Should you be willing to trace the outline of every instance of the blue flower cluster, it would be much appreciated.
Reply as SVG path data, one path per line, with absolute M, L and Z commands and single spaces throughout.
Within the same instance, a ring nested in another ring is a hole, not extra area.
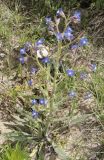
M 89 43 L 87 38 L 85 37 L 81 37 L 83 38 L 80 38 L 79 42 L 77 44 L 73 44 L 71 47 L 72 52 L 75 52 L 79 47 L 83 47 L 87 45 L 89 44 L 87 43 Z
M 48 102 L 46 99 L 42 98 L 38 99 L 32 99 L 31 102 L 32 105 L 39 105 L 37 104 L 41 105 L 46 106 Z M 34 118 L 38 118 L 39 114 L 40 113 L 34 110 L 32 110 L 32 117 Z
M 48 56 L 48 52 L 45 46 L 44 45 L 45 39 L 44 38 L 40 38 L 40 39 L 36 41 L 34 46 L 31 46 L 33 45 L 29 42 L 26 42 L 23 49 L 22 47 L 20 50 L 20 55 L 19 60 L 21 64 L 25 64 L 23 63 L 27 62 L 27 54 L 31 52 L 29 51 L 34 48 L 37 53 L 37 56 L 43 64 L 51 63 L 50 62 L 50 60 Z M 36 73 L 37 69 L 36 68 L 32 68 L 31 71 L 32 75 L 34 73 Z
M 65 40 L 65 39 L 70 41 L 74 39 L 74 37 L 72 33 L 73 31 L 71 27 L 69 26 L 68 26 L 65 31 L 64 33 L 59 33 L 61 32 L 56 33 L 56 37 L 58 41 L 60 41 Z
M 77 92 L 75 90 L 71 90 L 70 92 L 69 90 L 68 97 L 71 99 L 75 99 L 77 96 Z M 85 92 L 83 96 L 84 100 L 87 100 L 93 97 L 93 95 L 90 91 L 86 91 L 88 92 Z
M 63 18 L 66 20 L 66 17 L 61 7 L 56 13 L 56 18 L 55 20 L 56 24 L 53 22 L 51 17 L 49 16 L 48 15 L 45 19 L 45 21 L 48 26 L 49 31 L 51 31 L 56 37 L 57 41 L 61 41 L 66 43 L 68 40 L 73 42 L 74 38 L 75 40 L 74 31 L 70 24 L 67 25 L 63 32 L 60 32 L 58 26 L 62 17 Z M 44 66 L 51 62 L 51 60 L 49 57 L 48 51 L 48 47 L 43 44 L 45 44 L 45 40 L 44 38 L 40 38 L 40 39 L 36 41 L 33 47 L 32 48 L 32 44 L 30 42 L 26 42 L 23 49 L 22 47 L 20 50 L 20 56 L 19 60 L 21 64 L 24 64 L 27 60 L 27 53 L 28 55 L 31 51 L 31 49 L 34 49 L 36 52 L 39 62 L 41 62 L 43 66 Z M 79 47 L 83 47 L 89 44 L 87 37 L 84 36 L 77 40 L 79 42 L 74 43 L 71 47 L 71 50 L 75 52 Z M 40 99 L 33 99 L 31 100 L 31 104 L 34 105 L 46 106 L 48 102 L 47 99 L 43 98 L 38 98 Z M 71 18 L 71 22 L 76 23 L 80 23 L 81 19 L 81 12 L 76 10 Z M 32 75 L 36 73 L 38 70 L 37 68 L 33 67 L 32 67 L 30 71 L 30 78 L 28 81 L 28 85 L 31 86 L 32 86 L 33 82 Z M 71 78 L 73 78 L 75 75 L 76 77 L 76 71 L 71 68 L 67 69 L 66 70 L 66 75 Z M 73 89 L 69 91 L 68 96 L 72 99 L 78 96 L 77 95 L 76 91 Z M 37 118 L 39 116 L 39 112 L 33 109 L 32 112 L 32 116 L 33 118 Z M 87 78 L 87 73 L 85 72 L 81 72 L 80 75 L 80 79 L 83 80 Z M 94 63 L 90 65 L 90 69 L 95 72 L 97 68 L 96 63 L 95 65 Z M 87 92 L 84 96 L 85 99 L 87 99 L 91 97 L 92 95 L 91 93 Z M 63 42 L 62 44 L 64 44 Z
M 47 100 L 43 98 L 39 98 L 41 99 L 32 99 L 31 103 L 33 104 L 31 105 L 37 105 L 38 104 L 43 105 L 47 105 Z
M 26 54 L 29 53 L 32 46 L 30 42 L 26 42 L 23 49 L 22 47 L 20 50 L 20 55 L 19 60 L 21 64 L 23 64 L 28 61 L 27 60 Z
M 75 11 L 72 17 L 71 17 L 73 22 L 76 23 L 80 23 L 81 19 L 81 12 L 79 11 Z
M 55 28 L 55 27 L 57 25 L 58 26 L 60 22 L 60 17 L 63 17 L 65 20 L 66 18 L 65 14 L 62 8 L 59 8 L 57 12 L 56 13 L 56 17 L 55 21 L 56 21 L 56 25 L 55 25 L 53 21 L 51 20 L 53 19 L 49 16 L 45 18 L 46 23 L 48 26 L 49 31 L 51 31 L 56 37 L 57 41 L 67 40 L 70 41 L 74 39 L 75 38 L 73 34 L 73 29 L 69 26 L 67 26 L 67 27 L 63 33 L 60 32 L 58 28 L 58 30 L 56 29 Z M 79 47 L 86 46 L 88 43 L 88 39 L 86 37 L 82 37 L 79 41 L 79 43 L 74 45 L 72 45 L 71 49 L 73 50 L 74 48 L 74 50 L 78 48 Z M 71 22 L 78 23 L 80 23 L 81 19 L 81 12 L 79 11 L 75 11 L 70 19 L 71 19 Z

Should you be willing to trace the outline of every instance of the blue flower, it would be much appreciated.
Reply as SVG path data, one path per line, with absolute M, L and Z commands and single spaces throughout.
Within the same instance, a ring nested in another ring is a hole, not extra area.
M 36 99 L 32 99 L 31 101 L 32 105 L 33 105 L 37 104 L 37 100 Z
M 75 44 L 71 46 L 71 50 L 75 50 L 79 47 L 77 46 L 79 45 Z
M 56 37 L 58 41 L 62 41 L 64 37 L 62 33 L 58 32 L 60 33 L 56 33 Z
M 37 72 L 37 68 L 33 67 L 32 67 L 30 72 L 32 73 L 30 74 L 35 74 Z
M 76 93 L 74 90 L 71 90 L 68 94 L 71 99 L 75 97 L 76 97 L 77 94 Z
M 64 35 L 67 40 L 73 40 L 74 37 L 73 34 L 72 35 L 69 31 L 65 31 Z
M 48 15 L 45 19 L 46 24 L 48 25 L 52 22 L 52 18 L 49 16 Z
M 81 12 L 79 11 L 75 11 L 73 16 L 77 21 L 78 22 L 82 21 L 81 20 Z
M 24 65 L 25 61 L 24 57 L 20 57 L 19 60 L 22 65 L 23 63 Z
M 72 40 L 74 37 L 72 33 L 73 31 L 71 27 L 69 26 L 68 26 L 65 31 L 64 34 L 65 38 L 69 40 Z
M 21 55 L 25 55 L 26 53 L 26 52 L 25 48 L 21 48 L 23 49 L 20 49 L 20 53 Z
M 92 93 L 88 91 L 88 93 L 87 91 L 84 95 L 84 99 L 86 100 L 92 98 L 93 94 Z
M 28 81 L 28 85 L 31 86 L 33 82 L 31 79 L 29 80 Z
M 56 16 L 60 16 L 65 17 L 65 15 L 62 8 L 59 8 L 56 13 Z
M 45 41 L 45 40 L 46 39 L 43 38 L 39 39 L 37 42 L 36 40 L 35 46 L 38 47 L 38 46 L 43 44 Z
M 50 61 L 49 57 L 44 57 L 46 58 L 42 58 L 41 61 L 42 63 L 47 64 L 45 63 L 50 63 Z
M 84 80 L 85 79 L 87 78 L 87 73 L 85 72 L 81 72 L 80 75 L 80 79 Z
M 91 64 L 90 66 L 91 70 L 95 72 L 97 68 L 96 64 Z
M 42 105 L 46 105 L 47 104 L 47 100 L 43 98 L 39 99 L 39 104 Z
M 69 26 L 67 27 L 65 32 L 69 32 L 72 33 L 73 31 L 73 29 Z
M 88 39 L 84 37 L 83 37 L 80 39 L 79 46 L 86 46 L 88 43 Z
M 79 11 L 75 11 L 74 14 L 75 17 L 81 17 L 81 12 Z
M 67 69 L 69 70 L 66 70 L 67 75 L 71 77 L 73 77 L 75 75 L 75 71 L 71 69 Z
M 32 111 L 32 117 L 34 118 L 38 118 L 39 114 L 37 111 L 33 110 Z

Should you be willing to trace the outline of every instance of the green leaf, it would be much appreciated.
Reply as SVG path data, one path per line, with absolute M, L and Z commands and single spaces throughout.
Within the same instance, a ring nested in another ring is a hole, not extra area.
M 59 159 L 60 157 L 60 160 L 70 160 L 69 156 L 67 155 L 66 154 L 64 150 L 60 147 L 54 144 L 52 144 L 55 151 Z
M 7 146 L 7 147 L 2 154 L 2 160 L 29 160 L 27 153 L 22 149 L 21 150 L 21 146 L 17 143 L 15 147 Z

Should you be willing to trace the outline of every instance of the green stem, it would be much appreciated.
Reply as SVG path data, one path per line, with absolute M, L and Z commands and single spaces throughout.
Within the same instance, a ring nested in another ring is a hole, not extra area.
M 47 119 L 46 125 L 46 129 L 47 131 L 45 132 L 48 132 L 49 127 L 51 123 L 51 119 L 53 115 L 54 105 L 56 104 L 54 104 L 56 93 L 57 83 L 57 79 L 58 71 L 59 63 L 61 52 L 61 42 L 58 42 L 58 48 L 57 57 L 55 65 L 55 73 L 53 81 L 53 87 L 52 94 L 50 98 L 49 111 L 49 115 Z

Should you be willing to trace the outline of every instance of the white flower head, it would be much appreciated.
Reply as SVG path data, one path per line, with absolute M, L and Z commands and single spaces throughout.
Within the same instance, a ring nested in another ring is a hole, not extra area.
M 48 50 L 48 48 L 44 46 L 43 46 L 37 50 L 37 57 L 40 58 L 47 57 L 49 53 Z
M 41 49 L 37 50 L 37 56 L 38 58 L 42 58 L 41 50 L 39 50 Z
M 49 53 L 48 52 L 46 48 L 42 48 L 41 52 L 42 52 L 43 57 L 47 57 Z

